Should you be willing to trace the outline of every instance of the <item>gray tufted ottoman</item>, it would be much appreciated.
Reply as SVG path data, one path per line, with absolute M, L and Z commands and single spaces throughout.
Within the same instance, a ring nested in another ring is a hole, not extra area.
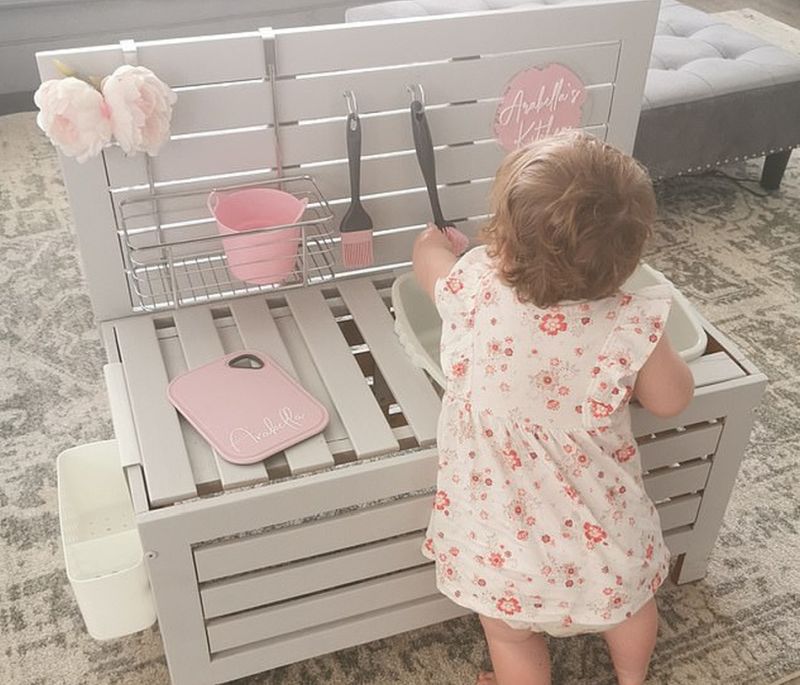
M 765 188 L 774 189 L 778 187 L 793 147 L 800 145 L 800 58 L 761 39 L 716 20 L 713 16 L 682 4 L 676 0 L 662 0 L 647 80 L 634 153 L 649 169 L 655 179 L 709 169 L 728 162 L 751 157 L 766 157 L 761 182 Z M 522 5 L 576 4 L 574 0 L 398 0 L 352 8 L 347 13 L 348 22 L 506 8 Z

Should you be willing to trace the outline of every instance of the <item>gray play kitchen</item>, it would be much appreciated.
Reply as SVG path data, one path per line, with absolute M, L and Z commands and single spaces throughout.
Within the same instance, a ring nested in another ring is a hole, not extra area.
M 54 59 L 87 73 L 103 76 L 123 63 L 146 65 L 177 92 L 170 140 L 157 157 L 126 156 L 114 146 L 82 164 L 62 158 L 86 279 L 108 358 L 105 372 L 116 440 L 66 451 L 59 459 L 61 518 L 68 573 L 91 634 L 104 639 L 146 628 L 157 617 L 172 681 L 178 685 L 219 683 L 461 615 L 465 611 L 436 592 L 432 566 L 420 553 L 437 465 L 436 428 L 440 399 L 436 312 L 407 275 L 413 239 L 434 216 L 429 191 L 436 190 L 437 222 L 473 238 L 486 217 L 488 188 L 503 153 L 492 127 L 507 84 L 519 73 L 557 65 L 574 76 L 581 104 L 574 124 L 624 149 L 632 150 L 658 1 L 624 0 L 606 3 L 282 30 L 71 49 L 37 55 L 42 79 L 55 77 Z M 766 378 L 677 292 L 666 332 L 690 363 L 696 385 L 694 401 L 680 416 L 661 420 L 634 406 L 634 427 L 641 446 L 647 490 L 656 501 L 668 544 L 677 560 L 673 578 L 680 583 L 704 577 Z M 276 400 L 275 412 L 260 430 L 235 443 L 261 449 L 235 460 L 219 429 L 232 407 L 251 407 Z M 280 447 L 303 413 L 241 378 L 268 371 L 281 375 L 280 386 L 319 406 L 311 437 Z M 412 124 L 412 101 L 424 108 L 435 163 L 433 189 L 421 172 Z M 272 222 L 242 214 L 258 201 L 236 202 L 254 189 L 279 191 L 294 197 Z M 361 150 L 348 160 L 346 122 L 358 113 Z M 665 279 L 642 265 L 631 288 Z M 187 377 L 198 385 L 170 395 L 170 384 Z M 356 198 L 363 214 L 339 228 Z

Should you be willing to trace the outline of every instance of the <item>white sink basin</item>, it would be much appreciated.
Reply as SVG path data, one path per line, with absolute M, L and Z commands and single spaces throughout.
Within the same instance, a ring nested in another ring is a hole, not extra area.
M 441 333 L 441 319 L 432 301 L 417 283 L 412 272 L 408 272 L 396 278 L 392 290 L 392 301 L 395 314 L 395 330 L 406 351 L 414 363 L 425 370 L 440 386 L 444 387 L 445 379 L 440 365 L 439 348 Z M 673 304 L 666 326 L 666 333 L 671 343 L 685 361 L 689 361 L 702 355 L 706 348 L 707 340 L 705 332 L 693 313 L 691 305 L 673 286 Z M 622 288 L 634 292 L 648 286 L 663 283 L 671 283 L 663 274 L 642 263 Z

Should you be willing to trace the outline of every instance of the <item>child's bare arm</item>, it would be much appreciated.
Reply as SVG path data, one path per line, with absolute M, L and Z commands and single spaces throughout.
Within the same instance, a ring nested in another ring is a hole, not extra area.
M 446 235 L 433 225 L 429 225 L 427 229 L 420 233 L 414 244 L 412 260 L 415 275 L 422 288 L 434 299 L 434 291 L 437 280 L 448 275 L 457 260 L 450 240 Z
M 674 416 L 684 410 L 692 399 L 694 390 L 694 380 L 687 365 L 674 350 L 665 335 L 659 342 L 639 373 L 635 384 L 634 395 L 644 407 L 657 416 L 664 417 Z

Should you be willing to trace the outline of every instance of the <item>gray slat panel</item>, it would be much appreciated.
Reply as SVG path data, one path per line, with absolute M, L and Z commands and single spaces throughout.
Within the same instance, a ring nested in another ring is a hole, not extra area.
M 320 375 L 340 415 L 357 456 L 362 458 L 397 451 L 399 445 L 353 356 L 321 293 L 315 289 L 302 289 L 287 293 L 286 299 Z
M 686 526 L 664 533 L 664 541 L 672 556 L 675 556 L 684 553 L 688 550 L 694 534 L 693 530 L 690 526 Z
M 702 497 L 700 494 L 692 494 L 678 497 L 668 502 L 662 503 L 656 506 L 663 530 L 668 530 L 691 524 L 696 520 Z
M 279 601 L 426 563 L 426 558 L 420 553 L 424 537 L 420 534 L 410 534 L 400 538 L 330 555 L 320 559 L 301 562 L 265 572 L 249 574 L 243 577 L 211 583 L 200 589 L 206 619 L 229 614 L 266 604 Z
M 658 470 L 643 477 L 646 492 L 654 501 L 702 490 L 705 486 L 712 462 L 706 460 L 695 463 L 682 465 L 676 468 Z
M 428 525 L 431 509 L 431 495 L 426 495 L 388 503 L 298 526 L 294 526 L 244 538 L 227 541 L 195 549 L 195 558 L 198 580 L 204 582 L 281 564 L 346 548 L 421 529 Z
M 724 387 L 720 387 L 716 384 L 695 389 L 694 397 L 686 409 L 677 416 L 669 417 L 658 417 L 647 410 L 638 403 L 631 403 L 630 408 L 632 427 L 634 436 L 639 437 L 674 429 L 680 426 L 688 426 L 726 416 L 730 410 L 731 403 L 737 401 L 741 396 L 741 385 L 750 383 L 747 377 L 726 382 Z
M 207 307 L 193 307 L 177 310 L 173 315 L 179 338 L 188 366 L 191 370 L 221 357 L 225 353 L 210 311 Z M 239 465 L 228 462 L 208 445 L 208 449 L 212 451 L 223 488 L 228 489 L 249 485 L 253 483 L 266 481 L 268 477 L 263 462 L 245 465 Z
M 295 367 L 264 299 L 259 297 L 232 301 L 230 307 L 245 347 L 270 356 L 292 377 L 299 380 L 299 375 Z M 309 471 L 333 465 L 334 461 L 323 434 L 319 433 L 283 451 L 292 474 Z
M 270 607 L 209 621 L 207 628 L 210 650 L 214 653 L 240 646 L 363 614 L 436 594 L 435 572 L 432 563 L 420 568 L 373 580 Z
M 722 429 L 722 422 L 694 425 L 683 431 L 677 431 L 659 435 L 652 439 L 646 439 L 640 442 L 639 447 L 643 469 L 648 471 L 681 462 L 690 461 L 704 456 L 711 455 L 715 452 Z
M 425 445 L 435 442 L 441 402 L 433 387 L 423 372 L 412 364 L 395 335 L 392 317 L 371 281 L 367 278 L 339 283 L 338 289 L 382 374 L 420 444 Z
M 168 400 L 166 391 L 168 379 L 152 320 L 145 316 L 125 318 L 116 322 L 118 341 L 125 372 L 132 412 L 134 417 L 142 460 L 151 504 L 155 507 L 194 497 L 197 493 L 188 455 L 181 432 L 177 413 Z
M 438 593 L 433 596 L 391 607 L 382 611 L 370 612 L 354 618 L 326 624 L 317 628 L 298 632 L 284 638 L 277 638 L 215 655 L 210 668 L 216 682 L 224 682 L 247 675 L 374 640 L 464 615 L 471 612 Z
M 693 376 L 697 388 L 741 377 L 746 375 L 745 371 L 726 353 L 721 351 L 701 356 L 688 364 Z

